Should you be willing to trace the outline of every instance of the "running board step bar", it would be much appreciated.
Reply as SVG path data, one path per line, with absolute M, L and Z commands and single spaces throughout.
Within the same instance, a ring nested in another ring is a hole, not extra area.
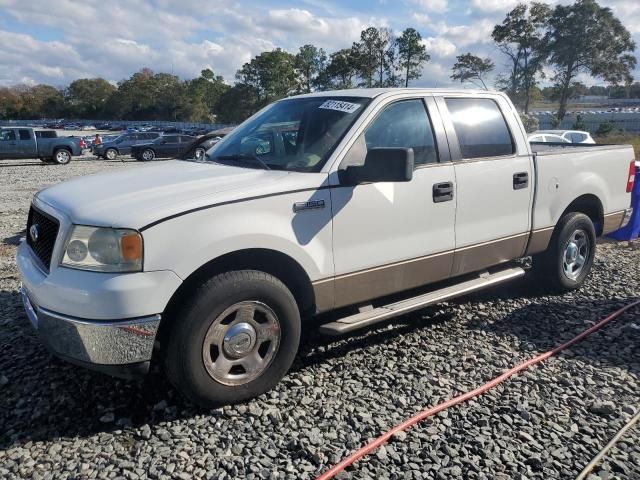
M 484 272 L 477 277 L 467 281 L 394 303 L 361 312 L 320 326 L 320 333 L 333 336 L 337 336 L 357 330 L 397 316 L 401 315 L 441 302 L 523 276 L 525 272 L 521 267 L 514 267 L 493 273 Z

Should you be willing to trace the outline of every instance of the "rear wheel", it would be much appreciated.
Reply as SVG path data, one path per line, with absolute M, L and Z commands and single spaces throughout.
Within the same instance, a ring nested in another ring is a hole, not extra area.
M 155 152 L 151 149 L 145 149 L 140 156 L 143 161 L 151 161 L 155 159 Z
M 240 402 L 262 394 L 276 385 L 289 369 L 297 351 L 300 335 L 300 317 L 296 302 L 292 294 L 280 280 L 266 273 L 252 270 L 229 272 L 215 276 L 203 284 L 174 316 L 165 356 L 165 367 L 170 381 L 185 395 L 200 406 L 207 407 Z
M 72 156 L 70 151 L 66 149 L 62 148 L 55 151 L 53 157 L 53 161 L 58 164 L 63 165 L 68 164 L 71 160 Z
M 197 148 L 196 148 L 194 152 L 194 156 L 196 160 L 203 160 L 206 152 L 205 148 L 199 147 Z
M 591 270 L 595 256 L 596 242 L 595 229 L 593 223 L 589 217 L 581 213 L 572 212 L 562 217 L 552 236 L 548 249 L 544 252 L 534 257 L 534 268 L 545 282 L 549 282 L 554 289 L 561 292 L 565 292 L 577 289 L 582 285 Z
M 108 160 L 115 160 L 118 155 L 118 153 L 116 149 L 110 148 L 105 151 L 104 158 L 106 158 Z

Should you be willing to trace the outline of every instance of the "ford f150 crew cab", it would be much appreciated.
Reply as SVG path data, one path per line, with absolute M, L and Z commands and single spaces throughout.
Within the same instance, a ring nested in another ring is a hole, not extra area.
M 39 132 L 27 127 L 18 127 L 14 128 L 0 128 L 0 159 L 9 159 L 38 158 L 44 162 L 50 162 L 60 164 L 68 164 L 71 160 L 73 156 L 81 155 L 82 151 L 80 144 L 80 140 L 72 137 L 54 137 L 39 135 Z
M 630 146 L 530 145 L 515 108 L 503 93 L 412 89 L 368 89 L 316 93 L 279 100 L 250 117 L 196 161 L 175 160 L 71 180 L 45 189 L 34 197 L 27 223 L 27 236 L 17 252 L 25 308 L 42 341 L 59 357 L 117 375 L 145 373 L 151 361 L 162 360 L 169 378 L 187 397 L 204 406 L 244 400 L 272 388 L 291 366 L 305 322 L 320 313 L 333 311 L 320 331 L 336 336 L 441 301 L 526 274 L 517 258 L 533 256 L 533 270 L 544 277 L 544 282 L 562 292 L 580 287 L 592 267 L 597 236 L 619 228 L 629 220 L 634 167 L 634 153 Z

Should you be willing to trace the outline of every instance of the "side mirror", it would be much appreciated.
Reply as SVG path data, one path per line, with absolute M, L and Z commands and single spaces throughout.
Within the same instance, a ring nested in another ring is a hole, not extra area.
M 388 148 L 373 148 L 368 150 L 365 160 L 363 165 L 352 165 L 339 172 L 339 177 L 342 184 L 349 185 L 356 185 L 364 183 L 387 182 L 406 182 L 411 181 L 413 175 L 414 165 L 414 152 L 412 148 Z

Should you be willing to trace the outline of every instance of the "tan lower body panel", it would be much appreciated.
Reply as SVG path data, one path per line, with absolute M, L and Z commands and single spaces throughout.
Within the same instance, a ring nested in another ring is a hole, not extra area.
M 619 229 L 623 221 L 625 212 L 624 211 L 616 212 L 604 215 L 603 228 L 603 234 L 609 233 Z
M 523 256 L 529 234 L 525 233 L 460 249 L 456 251 L 450 251 L 338 276 L 333 279 L 320 280 L 313 283 L 316 302 L 316 310 L 320 312 L 364 302 L 376 298 L 396 293 L 439 281 L 455 276 L 473 272 Z
M 533 231 L 530 238 L 529 243 L 525 256 L 531 255 L 545 251 L 547 248 L 551 239 L 555 227 L 548 227 L 546 228 L 538 229 Z
M 462 248 L 455 251 L 454 264 L 452 274 L 454 276 L 477 271 L 487 267 L 500 264 L 523 256 L 529 235 L 528 233 L 524 233 L 489 242 Z

